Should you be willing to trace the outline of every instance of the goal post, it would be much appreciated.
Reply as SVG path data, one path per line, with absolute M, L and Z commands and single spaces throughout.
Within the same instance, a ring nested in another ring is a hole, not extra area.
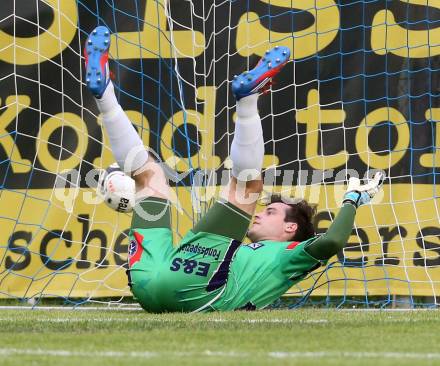
M 38 307 L 43 298 L 56 298 L 69 305 L 102 303 L 112 307 L 133 303 L 125 275 L 131 215 L 112 212 L 95 192 L 99 171 L 114 162 L 96 105 L 85 85 L 82 49 L 88 34 L 98 23 L 111 29 L 110 62 L 118 99 L 144 141 L 167 165 L 172 173 L 171 186 L 177 197 L 172 213 L 175 243 L 201 217 L 230 175 L 229 150 L 234 131 L 235 101 L 229 89 L 234 75 L 254 66 L 267 49 L 278 44 L 291 48 L 293 57 L 278 77 L 272 91 L 259 100 L 265 142 L 264 173 L 265 191 L 305 198 L 319 207 L 315 225 L 320 234 L 330 225 L 340 205 L 345 183 L 350 176 L 366 177 L 368 171 L 383 170 L 387 177 L 382 195 L 371 205 L 360 208 L 347 248 L 329 261 L 329 267 L 313 274 L 286 293 L 296 301 L 310 295 L 326 304 L 370 306 L 425 305 L 436 306 L 440 287 L 439 163 L 440 119 L 439 83 L 440 25 L 434 15 L 439 11 L 435 4 L 407 1 L 383 2 L 377 1 L 337 2 L 333 0 L 185 1 L 148 0 L 116 2 L 88 0 L 47 0 L 36 2 L 13 0 L 0 11 L 0 223 L 0 299 L 26 301 Z

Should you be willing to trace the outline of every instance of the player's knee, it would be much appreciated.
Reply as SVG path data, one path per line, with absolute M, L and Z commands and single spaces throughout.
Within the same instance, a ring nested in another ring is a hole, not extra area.
M 133 179 L 140 185 L 148 185 L 152 181 L 165 180 L 165 174 L 161 166 L 153 159 L 150 156 L 148 160 L 144 166 L 133 173 Z
M 136 184 L 136 190 L 138 197 L 141 196 L 143 197 L 152 196 L 169 199 L 169 187 L 167 179 L 164 171 L 160 165 L 155 160 L 150 157 L 147 163 L 143 167 L 133 174 L 133 178 Z
M 256 180 L 254 180 L 246 182 L 246 193 L 248 194 L 261 193 L 263 190 L 263 181 L 260 179 Z
M 244 200 L 248 201 L 245 203 L 250 203 L 248 199 L 253 199 L 253 201 L 256 201 L 263 190 L 263 180 L 259 179 L 247 181 L 243 181 L 237 180 L 234 176 L 230 186 L 230 194 L 232 194 L 237 201 Z

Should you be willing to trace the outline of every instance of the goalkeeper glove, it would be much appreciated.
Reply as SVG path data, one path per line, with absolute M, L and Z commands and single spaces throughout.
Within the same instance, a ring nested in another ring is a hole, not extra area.
M 356 208 L 362 205 L 369 203 L 373 197 L 377 194 L 380 189 L 384 179 L 384 174 L 381 172 L 377 172 L 374 176 L 372 180 L 369 180 L 367 184 L 361 185 L 359 178 L 351 177 L 349 180 L 347 191 L 344 196 L 343 205 L 347 204 L 352 204 Z

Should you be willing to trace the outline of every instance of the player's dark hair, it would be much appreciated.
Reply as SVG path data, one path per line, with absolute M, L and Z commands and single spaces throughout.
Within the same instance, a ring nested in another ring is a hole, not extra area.
M 292 240 L 301 242 L 310 238 L 315 235 L 315 229 L 312 220 L 316 213 L 316 205 L 311 205 L 305 200 L 292 199 L 283 197 L 278 194 L 271 195 L 269 204 L 281 202 L 287 205 L 286 214 L 284 221 L 289 222 L 297 223 L 298 227 L 295 234 L 292 239 Z

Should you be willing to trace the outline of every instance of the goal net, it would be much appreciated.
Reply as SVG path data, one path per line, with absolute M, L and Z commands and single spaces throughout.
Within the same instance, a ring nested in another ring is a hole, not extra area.
M 153 0 L 107 1 L 84 0 L 9 0 L 0 9 L 0 265 L 0 303 L 41 305 L 44 298 L 71 305 L 102 303 L 109 306 L 130 306 L 134 303 L 127 284 L 126 269 L 130 215 L 116 213 L 105 206 L 96 191 L 98 172 L 114 162 L 93 98 L 85 87 L 82 48 L 89 32 L 99 23 L 111 29 L 110 65 L 118 98 L 146 145 L 150 146 L 170 168 L 171 184 L 177 198 L 172 214 L 176 242 L 202 216 L 230 174 L 229 148 L 234 132 L 235 102 L 229 87 L 234 75 L 254 66 L 267 49 L 279 44 L 292 49 L 292 58 L 275 82 L 271 92 L 259 100 L 265 140 L 264 175 L 265 190 L 303 198 L 318 205 L 317 232 L 322 233 L 330 225 L 340 205 L 346 181 L 351 176 L 365 177 L 368 170 L 384 170 L 387 176 L 383 193 L 373 205 L 360 208 L 347 248 L 329 261 L 329 267 L 313 274 L 288 292 L 296 305 L 309 301 L 347 306 L 437 305 L 440 276 L 439 174 L 440 108 L 439 98 L 440 8 L 436 2 L 421 0 L 396 1 L 270 0 L 249 1 Z

